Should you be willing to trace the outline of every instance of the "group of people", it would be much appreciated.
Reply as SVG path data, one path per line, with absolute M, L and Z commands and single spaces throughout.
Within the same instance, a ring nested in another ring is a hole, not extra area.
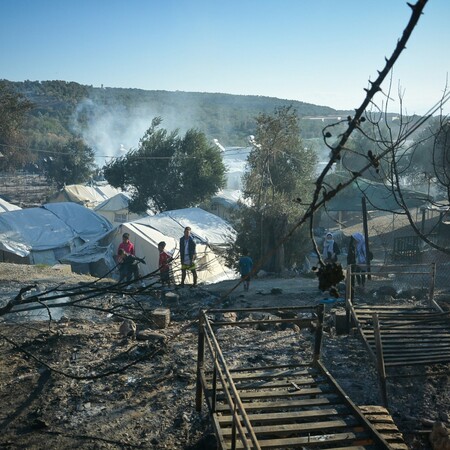
M 129 232 L 122 235 L 122 242 L 118 245 L 117 261 L 119 272 L 119 283 L 135 281 L 141 279 L 138 264 L 145 263 L 145 259 L 136 257 L 134 244 L 130 240 Z M 193 287 L 197 286 L 198 277 L 196 267 L 196 244 L 191 234 L 191 228 L 187 226 L 184 230 L 184 235 L 180 239 L 180 253 L 182 277 L 180 286 L 184 287 L 187 271 L 191 272 L 193 279 Z M 158 268 L 162 285 L 170 287 L 171 283 L 171 264 L 173 257 L 170 253 L 165 250 L 166 242 L 162 241 L 158 245 L 159 255 Z M 145 287 L 144 281 L 141 281 L 141 285 Z
M 347 255 L 347 265 L 352 266 L 352 270 L 355 274 L 352 278 L 352 285 L 355 285 L 355 279 L 358 286 L 364 287 L 365 283 L 365 278 L 366 265 L 371 258 L 366 255 L 366 243 L 363 234 L 359 232 L 355 232 L 350 237 Z M 327 232 L 323 246 L 322 257 L 325 263 L 332 263 L 337 262 L 340 249 L 331 232 Z
M 118 246 L 117 261 L 119 272 L 119 283 L 126 282 L 136 281 L 141 279 L 138 264 L 145 263 L 145 259 L 136 257 L 134 244 L 130 240 L 129 233 L 124 233 L 122 237 L 122 243 Z M 196 263 L 197 256 L 195 239 L 191 236 L 191 227 L 185 227 L 183 236 L 180 238 L 179 245 L 181 268 L 181 280 L 180 287 L 184 287 L 188 271 L 191 273 L 193 281 L 192 287 L 197 287 L 198 277 Z M 161 285 L 171 287 L 171 263 L 173 260 L 173 255 L 166 251 L 166 242 L 162 241 L 158 245 L 159 255 L 158 268 Z M 250 277 L 253 266 L 253 260 L 248 256 L 248 252 L 245 248 L 239 262 L 240 273 L 243 281 L 244 290 L 248 291 L 250 284 Z M 145 288 L 145 283 L 141 280 L 141 285 Z

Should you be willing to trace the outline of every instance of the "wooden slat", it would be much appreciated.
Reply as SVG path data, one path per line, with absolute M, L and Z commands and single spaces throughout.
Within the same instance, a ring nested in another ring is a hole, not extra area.
M 295 399 L 284 401 L 275 401 L 257 402 L 245 403 L 246 412 L 258 410 L 263 410 L 267 412 L 274 411 L 281 409 L 286 409 L 299 408 L 334 405 L 340 402 L 336 396 L 328 396 L 325 398 L 319 398 L 299 400 Z M 218 412 L 229 411 L 228 405 L 219 404 L 215 407 Z
M 331 392 L 329 386 L 324 386 L 324 388 L 303 388 L 299 390 L 287 391 L 289 390 L 259 390 L 247 392 L 246 391 L 238 393 L 242 401 L 260 399 L 280 398 L 297 397 L 309 395 L 321 395 L 326 394 Z M 217 397 L 219 401 L 222 398 L 219 394 Z
M 316 409 L 318 410 L 296 411 L 290 412 L 270 413 L 248 414 L 248 419 L 254 423 L 260 423 L 267 422 L 274 423 L 282 421 L 283 422 L 287 422 L 302 419 L 308 419 L 327 416 L 335 416 L 343 413 L 342 408 L 339 412 L 337 409 Z M 233 416 L 228 415 L 226 416 L 218 416 L 217 419 L 221 426 L 230 425 L 233 421 Z
M 365 433 L 346 432 L 348 433 L 336 433 L 324 435 L 279 439 L 272 439 L 262 440 L 258 442 L 262 450 L 263 449 L 282 449 L 303 446 L 307 445 L 310 448 L 319 448 L 325 443 L 329 444 L 342 442 L 343 446 L 335 447 L 337 449 L 346 449 L 351 448 L 351 444 L 357 441 L 365 440 L 368 446 L 374 442 Z M 238 442 L 236 444 L 236 449 L 240 449 L 244 448 L 242 443 Z M 355 448 L 362 448 L 367 449 L 376 447 L 368 447 L 366 446 L 362 447 L 358 446 Z M 226 448 L 231 450 L 231 444 Z
M 277 424 L 266 426 L 254 426 L 253 429 L 258 438 L 263 434 L 270 435 L 279 435 L 297 433 L 310 433 L 329 430 L 337 430 L 341 428 L 352 428 L 359 424 L 355 419 L 342 419 L 340 420 L 334 420 L 317 422 L 290 424 Z M 232 428 L 222 428 L 222 433 L 225 438 L 230 436 L 233 432 Z
M 318 378 L 309 377 L 300 379 L 298 378 L 275 380 L 276 381 L 254 381 L 250 383 L 240 382 L 235 382 L 235 385 L 238 390 L 241 391 L 252 389 L 271 388 L 295 388 L 294 384 L 295 385 L 300 386 L 306 386 L 304 385 L 312 386 L 320 384 L 325 382 L 324 377 Z M 221 391 L 222 387 L 218 385 L 217 387 L 217 391 Z M 207 388 L 211 389 L 213 385 L 208 384 Z

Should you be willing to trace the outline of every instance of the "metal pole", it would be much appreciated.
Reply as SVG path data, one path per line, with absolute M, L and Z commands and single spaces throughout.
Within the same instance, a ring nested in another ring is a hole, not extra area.
M 432 306 L 434 298 L 434 294 L 436 278 L 436 263 L 434 262 L 432 263 L 431 264 L 431 278 L 429 296 L 429 306 Z
M 369 245 L 368 227 L 367 208 L 366 203 L 366 199 L 363 195 L 362 200 L 363 225 L 365 242 L 366 259 L 367 271 L 368 275 L 367 276 L 368 280 L 371 280 L 370 270 Z
M 317 362 L 320 358 L 321 346 L 323 331 L 323 325 L 324 311 L 325 305 L 322 304 L 317 307 L 318 324 L 317 325 L 315 341 L 314 352 L 314 362 Z
M 199 317 L 198 347 L 197 360 L 197 370 L 196 393 L 196 411 L 200 412 L 202 407 L 202 382 L 201 380 L 204 362 L 205 348 L 205 336 L 203 326 L 203 311 L 201 311 Z
M 388 406 L 387 392 L 386 379 L 386 374 L 384 362 L 383 351 L 381 336 L 380 324 L 379 323 L 378 314 L 374 313 L 373 316 L 374 332 L 376 348 L 377 360 L 377 366 L 378 372 L 380 379 L 382 399 L 384 406 Z

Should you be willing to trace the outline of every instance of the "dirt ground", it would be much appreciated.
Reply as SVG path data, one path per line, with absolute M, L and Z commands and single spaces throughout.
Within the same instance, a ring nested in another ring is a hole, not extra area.
M 212 429 L 206 406 L 199 414 L 195 408 L 197 341 L 197 315 L 201 308 L 233 308 L 314 305 L 325 298 L 314 277 L 264 278 L 253 280 L 248 293 L 232 280 L 192 289 L 187 288 L 166 296 L 149 288 L 140 292 L 115 289 L 113 280 L 94 281 L 91 277 L 73 274 L 63 266 L 51 268 L 0 263 L 0 308 L 17 295 L 23 286 L 37 285 L 23 296 L 25 306 L 28 296 L 46 294 L 49 303 L 75 301 L 71 307 L 43 308 L 26 313 L 2 315 L 0 322 L 0 449 L 64 449 L 71 448 L 94 449 L 214 449 Z M 422 377 L 395 380 L 389 387 L 391 399 L 390 411 L 411 449 L 431 449 L 427 438 L 431 423 L 438 421 L 450 422 L 449 366 L 440 368 L 439 376 L 427 371 Z M 337 335 L 332 325 L 325 327 L 322 355 L 323 363 L 357 405 L 380 404 L 380 394 L 375 369 L 360 338 L 355 334 Z M 234 346 L 246 347 L 249 357 L 277 361 L 287 357 L 280 344 L 299 338 L 299 330 L 255 330 L 247 334 L 237 327 L 223 338 L 223 352 L 232 359 Z M 161 307 L 170 309 L 170 325 L 162 329 L 155 326 L 154 310 Z M 137 325 L 136 335 L 124 336 L 123 318 L 132 319 Z M 342 307 L 330 304 L 327 308 L 328 324 L 332 313 Z M 259 347 L 258 342 L 268 342 L 264 349 Z

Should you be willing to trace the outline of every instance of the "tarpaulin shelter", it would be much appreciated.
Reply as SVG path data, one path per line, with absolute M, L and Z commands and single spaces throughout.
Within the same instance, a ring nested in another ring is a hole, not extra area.
M 92 274 L 102 276 L 107 272 L 114 269 L 115 264 L 114 259 L 119 245 L 122 240 L 122 234 L 126 232 L 130 234 L 130 239 L 135 246 L 136 256 L 145 259 L 146 264 L 140 264 L 140 272 L 143 276 L 158 270 L 159 257 L 158 243 L 162 241 L 166 242 L 166 250 L 174 256 L 173 268 L 174 276 L 177 281 L 180 275 L 179 250 L 179 240 L 183 235 L 185 226 L 191 226 L 192 234 L 197 244 L 197 258 L 198 282 L 213 282 L 236 276 L 234 272 L 225 267 L 221 254 L 227 244 L 235 239 L 236 231 L 226 222 L 220 218 L 199 208 L 189 208 L 166 212 L 122 224 L 108 233 L 96 242 L 87 244 L 73 253 L 65 257 L 64 261 L 73 264 L 89 266 Z
M 7 212 L 0 214 L 0 260 L 4 262 L 31 264 L 45 264 L 52 265 L 59 262 L 63 256 L 70 253 L 87 242 L 93 242 L 112 229 L 112 225 L 103 217 L 84 207 L 73 203 L 54 203 L 35 208 L 31 208 Z
M 145 257 L 146 265 L 141 265 L 141 271 L 144 275 L 158 269 L 159 252 L 157 246 L 160 241 L 166 241 L 166 248 L 174 257 L 173 269 L 176 280 L 179 276 L 180 263 L 179 258 L 179 240 L 183 235 L 185 226 L 190 226 L 192 230 L 191 234 L 197 243 L 197 258 L 198 282 L 211 282 L 230 277 L 230 271 L 225 266 L 220 254 L 230 242 L 235 240 L 236 236 L 235 230 L 225 221 L 216 215 L 207 212 L 198 207 L 170 211 L 139 219 L 120 226 L 120 233 L 116 234 L 114 241 L 115 249 L 120 244 L 122 232 L 129 232 L 131 241 L 136 245 L 136 256 Z

